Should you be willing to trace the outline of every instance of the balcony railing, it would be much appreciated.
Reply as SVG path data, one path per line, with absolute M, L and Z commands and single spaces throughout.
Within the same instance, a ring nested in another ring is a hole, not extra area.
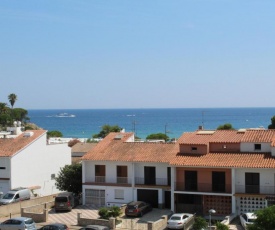
M 275 195 L 275 186 L 268 186 L 250 185 L 236 185 L 236 193 L 247 194 L 266 194 L 271 195 L 271 194 Z
M 104 176 L 95 176 L 95 180 L 91 182 L 100 183 L 106 183 L 123 184 L 131 184 L 131 179 L 127 177 L 110 177 L 112 178 L 108 177 L 108 178 Z
M 198 192 L 202 192 L 217 193 L 231 193 L 231 185 L 219 184 L 202 183 L 190 184 L 186 184 L 186 186 L 184 182 L 176 182 L 175 185 L 175 190 L 178 191 Z
M 149 185 L 158 186 L 156 185 L 163 186 L 169 186 L 168 179 L 166 178 L 152 178 L 148 179 L 141 177 L 135 177 L 135 184 L 138 185 Z

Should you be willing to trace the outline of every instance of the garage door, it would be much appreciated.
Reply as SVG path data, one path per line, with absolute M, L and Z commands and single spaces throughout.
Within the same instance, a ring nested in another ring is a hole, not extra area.
M 143 201 L 151 204 L 153 208 L 158 208 L 158 190 L 150 190 L 142 189 L 138 189 L 137 192 L 137 200 L 139 201 Z
M 8 192 L 10 190 L 9 187 L 9 182 L 7 181 L 2 182 L 4 181 L 0 181 L 0 192 L 3 192 L 4 194 Z
M 88 189 L 85 189 L 85 204 L 88 205 L 94 205 L 100 207 L 105 206 L 105 190 Z

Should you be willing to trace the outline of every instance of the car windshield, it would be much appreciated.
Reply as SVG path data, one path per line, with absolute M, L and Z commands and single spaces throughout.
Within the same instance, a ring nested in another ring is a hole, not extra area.
M 4 199 L 12 199 L 14 196 L 14 194 L 10 193 L 8 193 L 4 195 L 3 198 Z
M 57 202 L 67 202 L 68 201 L 67 197 L 56 197 L 55 200 Z
M 173 216 L 172 215 L 171 220 L 179 220 L 182 219 L 178 216 Z
M 26 225 L 27 224 L 33 224 L 34 223 L 32 219 L 28 219 L 24 221 Z
M 130 209 L 136 209 L 138 207 L 135 205 L 128 205 L 127 208 Z

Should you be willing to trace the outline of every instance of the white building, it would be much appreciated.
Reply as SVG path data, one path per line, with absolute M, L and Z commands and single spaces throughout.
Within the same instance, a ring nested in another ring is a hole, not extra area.
M 47 145 L 46 130 L 32 130 L 21 132 L 21 127 L 13 127 L 8 129 L 8 132 L 4 132 L 0 133 L 0 191 L 5 193 L 11 189 L 19 187 L 27 187 L 34 190 L 35 193 L 39 195 L 46 195 L 53 194 L 59 191 L 55 185 L 55 178 L 60 170 L 60 168 L 71 163 L 71 155 L 70 148 L 65 144 Z

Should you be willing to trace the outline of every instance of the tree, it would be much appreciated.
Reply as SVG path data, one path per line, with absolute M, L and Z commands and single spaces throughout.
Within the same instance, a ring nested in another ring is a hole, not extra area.
M 268 129 L 275 129 L 275 117 L 274 115 L 271 119 L 271 123 L 272 124 L 268 125 Z
M 226 124 L 218 126 L 217 130 L 234 130 L 233 126 L 229 123 L 226 123 Z
M 76 144 L 82 141 L 79 140 L 77 139 L 73 139 L 69 141 L 68 144 L 69 147 L 72 147 Z
M 169 139 L 169 138 L 166 134 L 162 133 L 154 133 L 156 134 L 151 134 L 146 137 L 147 140 L 161 140 L 168 141 Z
M 274 230 L 275 228 L 275 205 L 273 205 L 261 210 L 256 211 L 256 215 L 257 217 L 254 222 L 254 224 L 248 226 L 248 230 Z
M 103 138 L 107 136 L 110 132 L 119 132 L 123 129 L 117 125 L 112 126 L 107 124 L 105 125 L 103 125 L 100 132 L 98 134 L 94 134 L 93 137 L 94 138 Z
M 76 194 L 77 194 L 81 193 L 82 189 L 82 164 L 80 163 L 74 163 L 76 164 L 68 165 L 67 165 L 62 168 L 61 169 L 57 176 L 55 180 L 56 180 L 55 184 L 59 190 L 64 191 L 72 192 Z
M 9 101 L 11 105 L 11 106 L 13 110 L 13 107 L 17 99 L 17 95 L 13 93 L 9 95 L 8 98 Z
M 63 135 L 60 131 L 54 130 L 52 131 L 48 131 L 47 134 L 47 138 L 56 137 L 62 137 Z

